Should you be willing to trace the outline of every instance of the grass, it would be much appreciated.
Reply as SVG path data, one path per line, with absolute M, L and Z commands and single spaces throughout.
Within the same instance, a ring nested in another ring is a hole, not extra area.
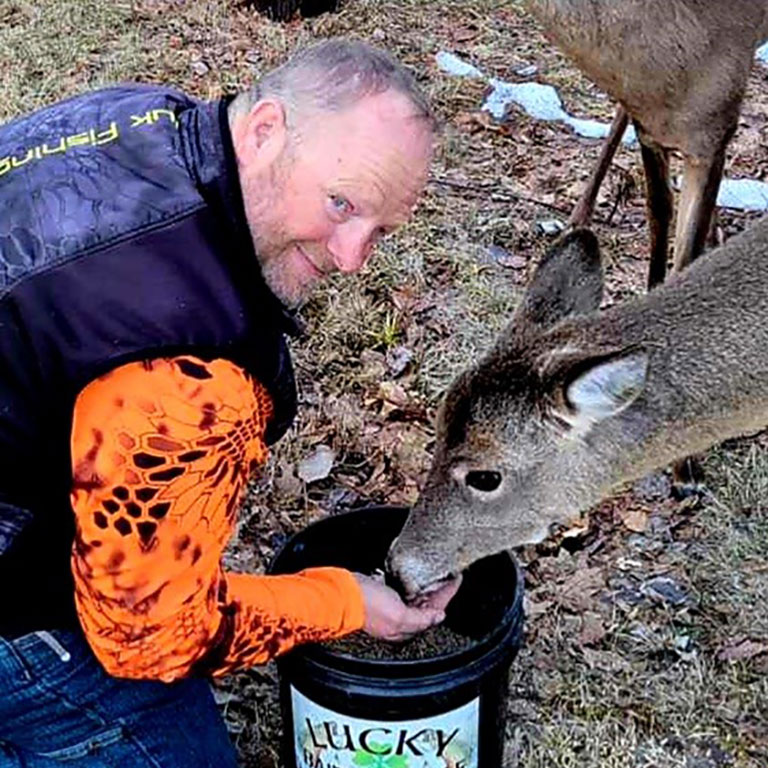
M 544 40 L 518 0 L 347 0 L 339 14 L 278 26 L 237 2 L 161 0 L 101 3 L 90 0 L 0 0 L 0 64 L 3 88 L 0 122 L 59 98 L 118 81 L 163 82 L 207 99 L 240 89 L 303 43 L 331 35 L 353 35 L 387 47 L 414 69 L 444 125 L 428 189 L 411 224 L 385 242 L 364 275 L 332 282 L 306 307 L 307 336 L 294 348 L 301 400 L 301 417 L 276 450 L 244 506 L 237 540 L 227 554 L 227 565 L 238 570 L 262 570 L 287 536 L 314 519 L 368 501 L 406 503 L 414 499 L 429 461 L 434 409 L 448 381 L 488 347 L 517 304 L 528 274 L 548 242 L 536 222 L 566 216 L 597 153 L 597 144 L 574 138 L 564 126 L 538 123 L 516 111 L 499 127 L 478 113 L 485 83 L 446 76 L 433 63 L 437 50 L 451 50 L 489 74 L 513 80 L 519 67 L 535 63 L 538 81 L 556 84 L 570 112 L 609 119 L 612 105 Z M 583 547 L 572 554 L 551 544 L 520 553 L 527 566 L 527 641 L 511 671 L 506 763 L 511 767 L 764 768 L 768 763 L 768 658 L 764 652 L 729 661 L 722 654 L 768 641 L 765 596 L 768 592 L 768 453 L 760 437 L 728 444 L 707 454 L 705 464 L 712 497 L 698 510 L 629 488 L 595 510 Z M 644 289 L 647 244 L 638 153 L 621 148 L 600 198 L 596 228 L 603 250 L 610 304 Z M 280 728 L 275 667 L 271 664 L 231 677 L 216 690 L 244 767 L 275 768 Z M 768 160 L 762 129 L 768 87 L 757 73 L 751 80 L 741 126 L 728 156 L 740 175 L 765 176 Z M 305 486 L 295 475 L 295 464 L 319 444 L 331 445 L 338 457 L 330 478 Z M 647 510 L 650 525 L 643 535 L 627 530 L 619 513 L 629 504 Z M 660 577 L 671 580 L 684 598 L 678 603 L 656 597 L 648 585 Z M 404 373 L 393 374 L 385 353 L 402 344 L 413 356 Z M 746 225 L 749 216 L 724 213 L 720 222 L 727 236 Z M 599 576 L 589 589 L 573 587 L 588 570 Z M 627 192 L 610 225 L 604 221 L 622 189 Z M 505 267 L 498 248 L 517 261 Z

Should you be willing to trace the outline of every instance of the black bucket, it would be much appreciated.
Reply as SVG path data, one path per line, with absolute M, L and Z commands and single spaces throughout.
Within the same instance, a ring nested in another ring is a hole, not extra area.
M 319 644 L 301 645 L 278 660 L 284 736 L 284 766 L 297 768 L 501 768 L 508 670 L 521 645 L 523 622 L 523 579 L 518 565 L 507 552 L 479 560 L 465 571 L 461 588 L 446 610 L 446 624 L 455 631 L 473 638 L 465 647 L 418 660 L 360 658 Z M 367 508 L 322 520 L 295 535 L 276 557 L 270 573 L 291 573 L 310 567 L 331 565 L 367 573 L 382 565 L 390 545 L 405 523 L 407 508 Z

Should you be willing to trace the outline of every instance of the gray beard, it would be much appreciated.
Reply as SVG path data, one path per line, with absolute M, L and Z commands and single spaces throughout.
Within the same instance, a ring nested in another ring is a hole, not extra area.
M 279 259 L 273 259 L 265 262 L 260 262 L 261 271 L 264 281 L 268 287 L 287 309 L 294 311 L 300 308 L 306 302 L 307 296 L 296 296 L 291 294 L 283 283 L 281 267 Z
M 274 202 L 279 198 L 283 187 L 281 169 L 272 168 L 269 172 L 269 177 L 266 184 L 255 179 L 245 179 L 241 180 L 247 220 L 255 252 L 264 281 L 277 298 L 289 309 L 297 309 L 303 302 L 305 297 L 294 297 L 284 286 L 280 259 L 281 255 L 290 244 L 283 229 L 275 226 L 269 217 L 269 211 L 275 208 Z

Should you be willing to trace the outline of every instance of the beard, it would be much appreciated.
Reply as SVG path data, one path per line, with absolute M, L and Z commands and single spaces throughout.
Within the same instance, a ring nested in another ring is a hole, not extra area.
M 265 176 L 241 176 L 241 185 L 247 220 L 257 259 L 266 285 L 288 309 L 295 309 L 305 300 L 307 291 L 302 291 L 291 277 L 289 266 L 289 257 L 295 246 L 286 229 L 282 212 L 286 194 L 286 182 L 292 163 L 289 151 L 284 151 L 284 155 L 278 158 Z
M 286 260 L 279 254 L 275 257 L 261 263 L 261 270 L 263 278 L 267 286 L 286 308 L 293 310 L 299 309 L 309 296 L 311 286 L 299 285 L 287 275 Z

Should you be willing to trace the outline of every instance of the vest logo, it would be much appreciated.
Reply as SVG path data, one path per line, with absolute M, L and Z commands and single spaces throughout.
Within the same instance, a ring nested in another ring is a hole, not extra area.
M 80 147 L 96 147 L 112 143 L 120 138 L 120 126 L 113 120 L 106 128 L 93 127 L 83 132 L 72 135 L 59 137 L 22 151 L 18 154 L 0 157 L 0 177 L 15 169 L 23 166 L 32 161 L 42 160 L 46 157 L 67 152 L 72 149 Z M 175 127 L 179 127 L 176 115 L 171 110 L 160 108 L 147 111 L 144 115 L 130 115 L 130 123 L 127 127 L 128 130 L 150 126 L 161 120 L 169 120 Z

